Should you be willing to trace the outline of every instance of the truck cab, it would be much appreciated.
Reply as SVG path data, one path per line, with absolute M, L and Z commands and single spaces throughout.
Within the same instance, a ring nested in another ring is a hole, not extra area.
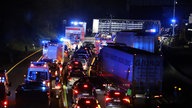
M 7 96 L 10 96 L 10 92 L 9 89 L 10 83 L 8 81 L 7 74 L 6 76 L 6 71 L 4 70 L 0 70 L 0 108 L 4 108 L 8 107 L 8 101 Z

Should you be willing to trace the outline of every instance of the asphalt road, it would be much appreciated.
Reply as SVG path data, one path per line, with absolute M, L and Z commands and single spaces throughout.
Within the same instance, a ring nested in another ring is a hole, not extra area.
M 191 69 L 192 71 L 191 59 L 192 51 L 187 49 L 177 49 L 163 48 L 165 60 L 164 65 L 164 74 L 163 78 L 164 78 L 163 86 L 163 90 L 166 95 L 167 95 L 166 100 L 167 98 L 169 102 L 176 102 L 176 104 L 171 104 L 170 107 L 183 108 L 187 108 L 192 107 L 192 99 L 191 101 L 192 95 L 191 93 L 192 89 L 192 78 Z M 11 92 L 11 96 L 9 96 L 9 108 L 14 108 L 15 106 L 15 99 L 14 101 L 15 95 L 15 91 L 16 87 L 24 81 L 24 79 L 23 75 L 26 74 L 27 70 L 27 68 L 29 65 L 30 61 L 38 60 L 41 55 L 41 53 L 34 54 L 36 55 L 30 57 L 22 62 L 10 71 L 8 74 L 9 81 L 13 84 L 12 85 L 10 88 Z M 98 98 L 103 107 L 101 108 L 104 108 L 104 102 L 103 104 L 104 95 L 100 93 L 99 98 Z M 69 99 L 68 102 L 69 106 L 71 105 L 71 101 Z M 61 102 L 59 103 L 58 101 L 54 103 L 57 103 L 62 104 Z M 178 91 L 179 87 L 182 90 Z M 10 68 L 9 66 L 7 70 L 11 69 Z M 70 95 L 67 96 L 70 97 Z M 140 107 L 143 108 L 143 106 Z
M 24 75 L 28 74 L 27 73 L 27 69 L 30 64 L 31 61 L 36 61 L 40 58 L 42 53 L 41 54 L 41 50 L 40 52 L 34 54 L 29 57 L 22 59 L 13 66 L 9 67 L 10 68 L 6 70 L 8 70 L 8 74 L 9 82 L 11 82 L 11 88 L 10 86 L 11 96 L 8 97 L 9 103 L 9 108 L 15 108 L 15 91 L 18 85 L 24 82 Z M 63 99 L 62 99 L 63 97 L 59 99 L 57 99 L 54 97 L 52 98 L 51 99 L 53 108 L 57 107 L 58 108 L 63 108 Z M 34 108 L 35 106 L 35 108 L 39 107 L 42 108 L 41 102 L 40 101 L 37 105 L 33 106 L 33 107 Z M 33 108 L 32 107 L 28 106 L 27 106 L 27 108 Z M 27 56 L 22 56 L 25 57 Z M 33 105 L 33 103 L 31 104 Z M 38 96 L 37 97 L 38 99 Z

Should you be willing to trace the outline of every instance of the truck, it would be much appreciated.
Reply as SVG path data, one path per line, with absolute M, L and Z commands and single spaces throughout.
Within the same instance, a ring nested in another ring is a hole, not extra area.
M 160 46 L 159 35 L 156 30 L 157 29 L 149 29 L 147 30 L 126 30 L 117 32 L 115 38 L 114 42 L 117 43 L 125 44 L 127 46 L 143 50 L 148 51 L 154 53 L 159 53 L 160 49 Z
M 157 95 L 159 96 L 162 95 L 162 91 L 163 73 L 163 56 L 160 54 L 153 53 L 146 51 L 126 46 L 127 45 L 121 44 L 110 44 L 112 45 L 104 46 L 101 51 L 100 55 L 102 62 L 102 71 L 111 74 L 114 78 L 115 79 L 122 82 L 122 84 L 118 84 L 122 90 L 132 89 L 132 97 L 145 97 L 146 99 L 146 93 L 150 95 L 147 96 L 149 97 Z
M 51 42 L 47 42 L 47 43 L 43 45 L 43 49 L 42 60 L 46 60 L 44 61 L 49 60 L 53 62 L 56 62 L 60 64 L 63 64 L 64 60 L 64 47 L 63 43 L 53 42 L 49 41 Z

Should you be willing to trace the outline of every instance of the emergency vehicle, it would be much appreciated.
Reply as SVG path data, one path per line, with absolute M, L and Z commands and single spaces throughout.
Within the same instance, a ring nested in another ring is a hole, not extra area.
M 49 86 L 50 84 L 50 78 L 49 67 L 47 63 L 48 62 L 34 62 L 34 61 L 30 63 L 30 65 L 28 69 L 27 76 L 25 80 L 26 82 L 30 81 L 35 82 L 42 82 L 46 85 Z
M 64 60 L 64 43 L 61 43 L 53 41 L 49 41 L 46 43 L 44 43 L 43 48 L 42 60 L 47 60 L 61 64 L 63 64 Z

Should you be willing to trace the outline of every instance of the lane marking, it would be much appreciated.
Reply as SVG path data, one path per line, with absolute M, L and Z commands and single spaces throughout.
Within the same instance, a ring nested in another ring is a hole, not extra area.
M 68 108 L 68 104 L 67 95 L 67 86 L 65 85 L 63 85 L 64 92 L 63 96 L 64 94 L 64 101 L 63 104 L 64 102 L 64 107 Z
M 40 49 L 35 52 L 26 57 L 17 63 L 11 68 L 5 73 L 8 74 L 14 69 L 14 68 L 27 59 L 37 53 L 41 51 L 43 49 Z
M 95 57 L 94 57 L 88 70 L 88 76 L 90 76 L 90 72 L 93 64 L 95 60 Z

